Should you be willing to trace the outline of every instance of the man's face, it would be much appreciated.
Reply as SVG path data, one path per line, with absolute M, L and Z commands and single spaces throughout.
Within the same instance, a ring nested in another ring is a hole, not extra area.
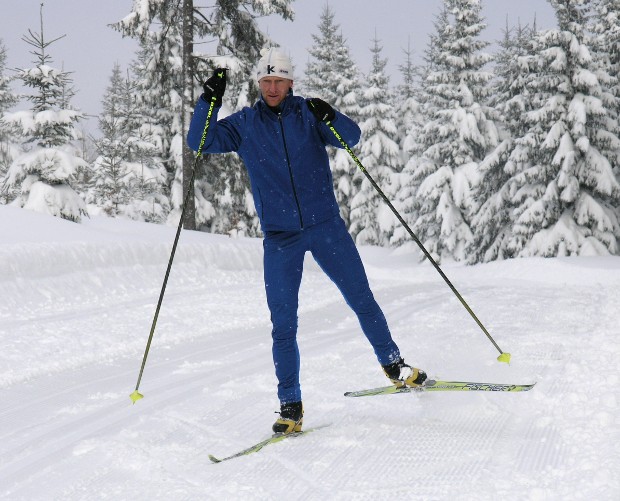
M 293 81 L 291 80 L 280 77 L 264 77 L 259 82 L 259 87 L 263 98 L 268 105 L 272 107 L 277 107 L 284 99 L 293 85 Z

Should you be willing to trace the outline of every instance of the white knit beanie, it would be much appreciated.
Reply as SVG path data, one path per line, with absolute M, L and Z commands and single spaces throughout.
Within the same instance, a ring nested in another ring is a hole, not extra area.
M 257 66 L 257 81 L 260 81 L 263 77 L 274 76 L 292 80 L 293 80 L 293 68 L 289 57 L 284 52 L 277 48 L 272 47 L 270 48 L 264 48 L 260 50 L 261 57 Z

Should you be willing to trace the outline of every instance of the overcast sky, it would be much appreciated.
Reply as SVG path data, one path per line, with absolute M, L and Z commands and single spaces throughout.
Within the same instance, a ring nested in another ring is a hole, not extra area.
M 73 72 L 74 86 L 77 93 L 72 103 L 86 113 L 95 115 L 100 112 L 102 95 L 108 84 L 114 62 L 119 62 L 125 69 L 133 58 L 136 45 L 134 41 L 123 37 L 108 26 L 126 16 L 131 10 L 133 0 L 44 0 L 44 33 L 47 40 L 67 35 L 49 47 L 54 66 Z M 403 50 L 409 41 L 416 56 L 421 56 L 426 46 L 433 21 L 442 4 L 441 0 L 331 0 L 329 4 L 351 50 L 352 56 L 361 71 L 368 72 L 371 59 L 370 49 L 375 32 L 383 47 L 383 56 L 389 59 L 387 69 L 394 84 L 400 80 L 398 65 L 404 62 Z M 296 13 L 294 22 L 285 21 L 278 17 L 262 19 L 259 24 L 277 42 L 287 49 L 292 57 L 298 74 L 303 73 L 308 57 L 307 49 L 313 45 L 312 34 L 318 34 L 318 25 L 326 0 L 297 0 L 291 3 Z M 7 50 L 7 68 L 30 68 L 35 57 L 29 53 L 32 48 L 21 39 L 29 31 L 41 32 L 39 13 L 41 0 L 0 0 L 2 11 L 0 18 L 0 36 Z M 547 0 L 483 0 L 483 11 L 488 27 L 482 36 L 489 41 L 498 40 L 507 20 L 513 26 L 520 20 L 523 24 L 531 23 L 535 15 L 539 29 L 554 27 L 556 22 L 554 13 Z M 195 5 L 208 4 L 202 0 L 195 0 Z M 28 104 L 21 103 L 23 109 Z

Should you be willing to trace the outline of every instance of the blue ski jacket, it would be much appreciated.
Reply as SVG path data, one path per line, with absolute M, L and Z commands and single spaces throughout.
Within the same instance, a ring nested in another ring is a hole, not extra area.
M 309 109 L 303 97 L 293 95 L 291 90 L 280 106 L 280 112 L 275 112 L 261 99 L 252 107 L 247 107 L 221 120 L 217 120 L 218 107 L 214 109 L 202 152 L 207 153 L 237 152 L 243 160 L 249 174 L 255 206 L 263 231 L 284 231 L 299 230 L 328 220 L 339 214 L 326 146 L 343 147 L 325 123 L 318 121 Z M 188 133 L 188 145 L 197 152 L 202 136 L 210 104 L 201 97 L 197 102 Z M 336 110 L 336 117 L 331 122 L 345 142 L 351 147 L 358 142 L 361 134 L 359 127 L 350 119 Z

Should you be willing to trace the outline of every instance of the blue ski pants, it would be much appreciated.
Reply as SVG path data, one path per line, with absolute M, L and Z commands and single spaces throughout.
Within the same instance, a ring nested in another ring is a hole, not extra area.
M 340 215 L 330 220 L 298 231 L 267 231 L 263 242 L 264 250 L 264 277 L 267 300 L 272 322 L 273 357 L 278 384 L 278 397 L 281 403 L 302 401 L 299 377 L 300 365 L 300 356 L 296 338 L 298 322 L 298 295 L 302 277 L 304 256 L 307 251 L 311 252 L 316 262 L 340 290 L 346 302 L 356 314 L 362 330 L 372 346 L 380 364 L 384 365 L 396 361 L 400 356 L 399 350 L 392 338 L 384 315 L 371 292 L 366 274 L 359 253 Z

